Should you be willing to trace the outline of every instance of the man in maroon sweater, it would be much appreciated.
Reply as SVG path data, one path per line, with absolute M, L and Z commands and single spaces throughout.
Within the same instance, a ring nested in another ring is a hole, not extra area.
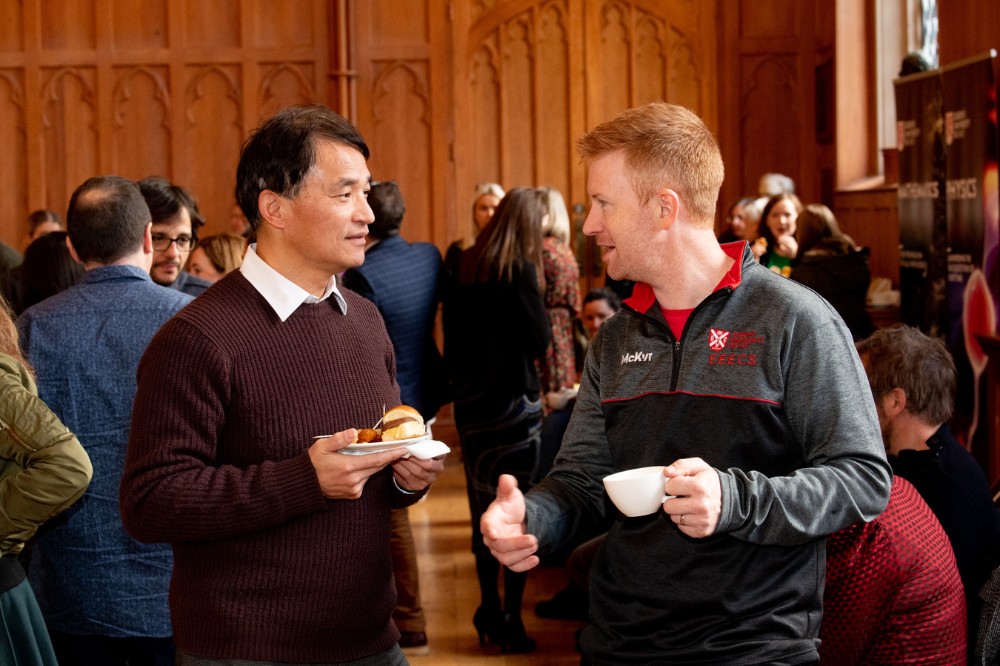
M 386 407 L 399 403 L 392 344 L 375 306 L 355 294 L 337 290 L 335 275 L 363 262 L 366 230 L 373 217 L 365 197 L 369 187 L 368 148 L 353 126 L 324 106 L 287 108 L 261 126 L 244 146 L 237 173 L 237 197 L 256 238 L 242 265 L 164 326 L 150 344 L 141 363 L 121 500 L 125 528 L 139 541 L 172 543 L 175 557 L 170 599 L 179 664 L 200 666 L 242 660 L 249 664 L 299 663 L 387 665 L 406 664 L 390 617 L 395 601 L 389 546 L 390 510 L 415 503 L 443 468 L 443 460 L 404 459 L 405 449 L 354 457 L 339 452 L 356 438 L 355 428 L 375 425 Z

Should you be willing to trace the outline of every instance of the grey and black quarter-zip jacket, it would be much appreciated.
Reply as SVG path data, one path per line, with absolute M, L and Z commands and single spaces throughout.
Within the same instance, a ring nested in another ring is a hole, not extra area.
M 888 502 L 891 480 L 870 388 L 849 331 L 832 307 L 812 291 L 757 265 L 744 241 L 722 247 L 737 260 L 728 285 L 720 287 L 691 312 L 680 340 L 675 339 L 649 286 L 640 283 L 622 311 L 604 323 L 589 350 L 573 415 L 552 473 L 527 495 L 527 530 L 538 537 L 542 554 L 614 522 L 590 572 L 590 626 L 583 632 L 580 648 L 592 664 L 806 663 L 817 660 L 827 535 L 858 521 L 868 521 L 879 515 Z M 607 501 L 601 478 L 613 472 L 698 456 L 718 471 L 721 483 L 721 516 L 714 535 L 698 539 L 684 535 L 665 513 L 626 519 Z

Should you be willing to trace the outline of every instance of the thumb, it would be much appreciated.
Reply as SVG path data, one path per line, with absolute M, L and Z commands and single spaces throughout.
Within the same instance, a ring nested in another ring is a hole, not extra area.
M 513 475 L 503 474 L 499 477 L 497 495 L 498 501 L 513 501 L 519 493 L 517 479 Z
M 356 441 L 357 435 L 357 430 L 352 428 L 334 434 L 317 441 L 321 446 L 323 451 L 328 452 L 333 452 L 338 451 L 348 446 Z

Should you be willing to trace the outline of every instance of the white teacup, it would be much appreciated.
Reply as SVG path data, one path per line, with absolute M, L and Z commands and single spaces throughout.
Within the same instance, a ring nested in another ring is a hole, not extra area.
M 665 465 L 659 465 L 622 471 L 605 477 L 603 483 L 610 498 L 617 508 L 627 517 L 637 517 L 651 514 L 660 509 L 667 496 L 665 492 L 665 484 L 667 480 L 663 473 Z

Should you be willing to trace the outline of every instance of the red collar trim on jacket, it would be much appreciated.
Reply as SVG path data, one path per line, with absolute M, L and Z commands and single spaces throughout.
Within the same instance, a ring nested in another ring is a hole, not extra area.
M 729 256 L 734 259 L 734 263 L 713 291 L 717 291 L 730 287 L 734 289 L 741 285 L 742 275 L 742 262 L 744 253 L 747 246 L 747 241 L 742 240 L 731 243 L 721 244 L 721 249 Z M 624 302 L 638 312 L 645 312 L 656 303 L 654 292 L 647 283 L 637 282 L 630 297 Z

